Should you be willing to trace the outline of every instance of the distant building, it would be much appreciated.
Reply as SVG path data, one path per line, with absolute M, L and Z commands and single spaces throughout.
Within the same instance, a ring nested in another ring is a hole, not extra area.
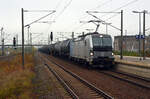
M 126 51 L 131 51 L 138 52 L 139 50 L 139 39 L 136 39 L 136 35 L 132 35 L 128 36 L 123 36 L 123 50 Z M 114 39 L 114 50 L 116 51 L 120 51 L 121 43 L 121 36 L 115 36 Z M 150 36 L 146 36 L 145 39 L 145 50 L 146 50 L 150 49 Z M 143 39 L 141 39 L 141 47 L 140 45 L 142 51 L 143 49 Z

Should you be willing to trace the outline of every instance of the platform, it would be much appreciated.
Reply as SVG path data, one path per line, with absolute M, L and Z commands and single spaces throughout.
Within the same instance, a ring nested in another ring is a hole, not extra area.
M 146 57 L 146 58 L 144 61 L 141 57 L 142 60 L 141 61 L 139 57 L 125 56 L 123 56 L 123 60 L 122 58 L 121 60 L 119 55 L 116 55 L 115 58 L 116 65 L 115 68 L 117 70 L 123 71 L 127 73 L 136 74 L 134 75 L 140 76 L 145 78 L 149 78 L 150 80 L 150 58 Z
M 124 63 L 131 64 L 138 66 L 146 67 L 150 68 L 150 58 L 148 57 L 144 58 L 146 59 L 144 61 L 142 56 L 140 60 L 140 57 L 128 56 L 123 56 L 123 60 L 122 58 L 121 60 L 119 55 L 115 55 L 115 61 L 120 63 Z

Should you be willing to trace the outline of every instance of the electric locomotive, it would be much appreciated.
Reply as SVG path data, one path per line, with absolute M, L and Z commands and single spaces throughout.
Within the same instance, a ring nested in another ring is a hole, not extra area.
M 96 67 L 109 67 L 113 65 L 114 63 L 114 56 L 112 50 L 113 49 L 112 46 L 112 39 L 110 35 L 102 34 L 97 33 L 99 32 L 93 32 L 95 33 L 90 33 L 80 36 L 77 38 L 70 41 L 70 58 L 76 61 L 83 62 L 89 65 L 89 66 Z

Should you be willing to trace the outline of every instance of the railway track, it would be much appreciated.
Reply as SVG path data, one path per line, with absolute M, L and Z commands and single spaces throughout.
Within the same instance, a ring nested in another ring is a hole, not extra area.
M 150 82 L 150 79 L 148 78 L 146 78 L 132 74 L 123 72 L 121 71 L 112 70 L 112 72 L 114 72 L 120 74 L 121 74 L 132 77 L 133 78 L 134 78 L 145 81 L 146 82 Z
M 56 77 L 62 84 L 67 91 L 72 97 L 74 99 L 86 99 L 84 98 L 89 99 L 112 99 L 114 98 L 108 95 L 108 94 L 97 88 L 93 85 L 91 84 L 87 81 L 70 71 L 66 69 L 62 66 L 53 61 L 48 59 L 45 55 L 44 57 L 46 57 L 45 60 L 46 65 L 45 63 L 45 65 Z
M 137 86 L 121 80 L 115 78 L 104 74 L 99 72 L 101 71 L 99 69 L 98 71 L 93 69 L 91 70 L 87 69 L 83 67 L 79 66 L 79 64 L 75 64 L 69 61 L 69 62 L 63 59 L 60 59 L 56 57 L 51 56 L 44 54 L 48 59 L 53 61 L 67 69 L 72 72 L 87 80 L 87 81 L 91 83 L 98 88 L 101 89 L 106 92 L 110 94 L 115 98 L 120 99 L 128 99 L 130 98 L 135 99 L 137 98 L 150 99 L 149 89 Z M 124 89 L 122 90 L 119 89 Z M 130 93 L 129 91 L 130 89 Z
M 47 64 L 44 65 L 50 70 L 48 71 L 50 71 L 54 74 L 52 75 L 56 75 L 55 76 L 61 83 L 65 89 L 71 96 L 71 97 L 75 99 L 79 99 L 79 98 L 74 92 L 65 82 L 56 72 L 57 71 L 55 71 Z
M 102 73 L 106 75 L 110 76 L 114 78 L 116 78 L 122 81 L 128 82 L 129 83 L 143 88 L 150 89 L 150 80 L 148 79 L 143 78 L 138 76 L 133 75 L 118 71 L 112 70 L 110 71 L 100 71 L 100 73 Z

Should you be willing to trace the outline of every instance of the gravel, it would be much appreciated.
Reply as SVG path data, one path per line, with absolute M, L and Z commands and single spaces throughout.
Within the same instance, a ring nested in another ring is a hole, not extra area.
M 73 72 L 82 77 L 88 81 L 93 84 L 100 89 L 107 93 L 111 96 L 112 96 L 116 99 L 150 99 L 150 90 L 139 87 L 135 85 L 133 85 L 123 81 L 121 81 L 112 77 L 108 76 L 98 72 L 97 71 L 93 69 L 94 70 L 88 70 L 87 68 L 79 66 L 78 64 L 74 64 L 71 62 L 64 60 L 62 60 L 62 59 L 51 56 L 49 56 L 49 59 L 56 61 L 57 63 L 62 65 L 66 68 Z
M 33 78 L 34 88 L 35 99 L 63 99 L 70 98 L 70 97 L 63 87 L 61 85 L 59 82 L 51 72 L 49 72 L 49 71 L 45 65 L 44 64 L 42 60 L 40 60 L 39 56 L 36 56 L 36 60 L 35 60 L 37 65 L 35 66 L 34 70 L 36 75 L 34 79 Z

